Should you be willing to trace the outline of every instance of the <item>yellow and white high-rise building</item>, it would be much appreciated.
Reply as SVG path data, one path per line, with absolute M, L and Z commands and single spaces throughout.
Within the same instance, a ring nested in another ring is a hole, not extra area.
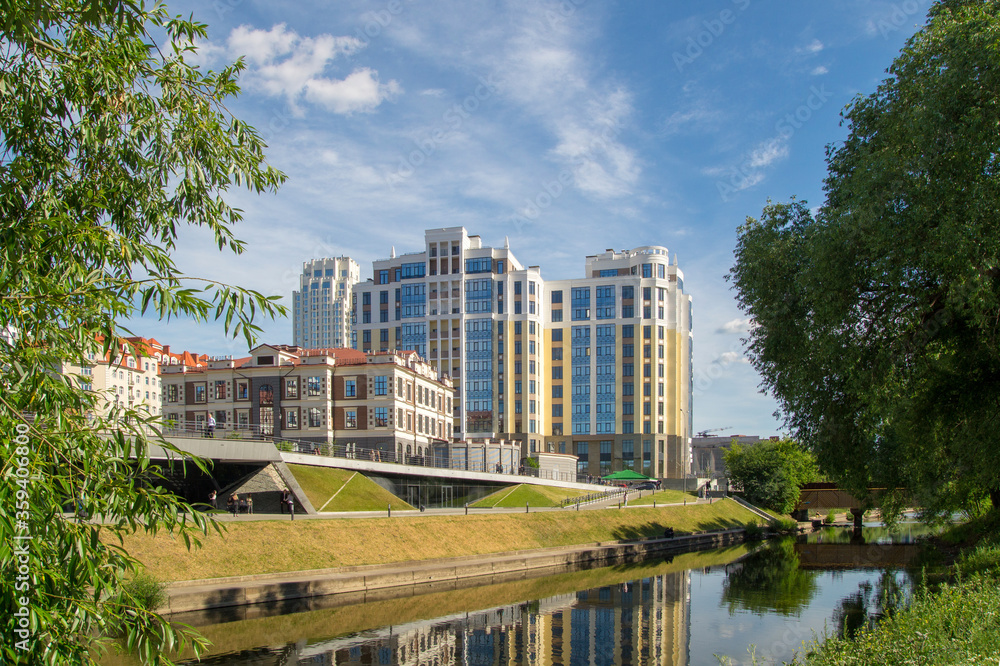
M 503 248 L 483 246 L 480 236 L 469 235 L 464 227 L 426 230 L 423 250 L 373 262 L 373 278 L 355 284 L 351 300 L 354 348 L 364 351 L 414 350 L 455 383 L 454 437 L 462 439 L 501 438 L 521 441 L 523 456 L 543 452 L 577 455 L 579 476 L 600 476 L 629 468 L 658 478 L 681 478 L 690 471 L 691 399 L 691 297 L 684 292 L 683 274 L 664 246 L 648 246 L 587 257 L 583 278 L 544 281 L 539 266 L 523 266 L 505 243 Z

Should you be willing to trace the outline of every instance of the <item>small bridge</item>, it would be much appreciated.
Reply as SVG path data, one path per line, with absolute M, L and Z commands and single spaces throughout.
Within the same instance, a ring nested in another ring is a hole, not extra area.
M 871 499 L 877 499 L 887 488 L 868 488 L 868 496 L 862 500 L 842 489 L 833 483 L 807 483 L 800 488 L 800 497 L 792 514 L 797 520 L 804 521 L 808 520 L 810 513 L 822 512 L 834 509 L 848 509 L 854 517 L 855 526 L 860 527 L 863 510 L 871 505 Z

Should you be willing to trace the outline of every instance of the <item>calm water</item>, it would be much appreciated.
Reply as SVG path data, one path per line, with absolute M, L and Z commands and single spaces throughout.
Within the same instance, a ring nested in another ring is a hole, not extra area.
M 904 524 L 902 532 L 892 536 L 877 528 L 865 529 L 865 543 L 852 542 L 850 530 L 829 528 L 806 537 L 690 554 L 634 565 L 561 573 L 542 578 L 204 626 L 199 629 L 216 643 L 215 654 L 202 659 L 202 664 L 256 664 L 272 666 L 291 664 L 396 664 L 442 666 L 453 664 L 621 664 L 718 665 L 717 655 L 727 655 L 733 664 L 750 664 L 748 649 L 753 644 L 760 663 L 781 663 L 810 640 L 826 632 L 855 631 L 910 594 L 914 581 L 905 567 L 919 552 L 913 541 L 923 528 Z

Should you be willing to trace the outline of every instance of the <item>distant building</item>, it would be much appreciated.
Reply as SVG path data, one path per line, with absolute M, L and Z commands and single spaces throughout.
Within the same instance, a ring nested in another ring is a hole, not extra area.
M 105 417 L 112 406 L 117 405 L 141 411 L 150 415 L 160 415 L 160 381 L 158 375 L 164 347 L 153 338 L 131 337 L 116 350 L 112 350 L 102 357 L 96 353 L 88 353 L 85 358 L 64 361 L 59 369 L 62 374 L 76 376 L 80 387 L 99 394 L 96 412 Z
M 691 440 L 693 473 L 694 477 L 707 478 L 723 478 L 727 476 L 724 459 L 725 452 L 730 449 L 734 440 L 743 446 L 756 444 L 761 441 L 759 436 L 730 435 L 725 436 L 696 437 Z
M 360 269 L 358 263 L 349 257 L 318 259 L 304 263 L 298 291 L 293 291 L 292 300 L 293 344 L 306 349 L 335 348 L 352 347 L 351 332 L 351 298 L 352 288 L 360 279 Z
M 257 435 L 272 436 L 321 444 L 351 444 L 356 454 L 374 457 L 376 451 L 386 460 L 405 460 L 407 456 L 430 456 L 432 448 L 448 443 L 452 437 L 453 386 L 447 376 L 439 378 L 436 370 L 412 352 L 365 353 L 345 348 L 312 350 L 288 345 L 263 345 L 251 350 L 249 357 L 209 359 L 205 366 L 162 366 L 162 410 L 165 418 L 203 431 L 209 413 L 215 418 L 218 437 L 234 430 Z

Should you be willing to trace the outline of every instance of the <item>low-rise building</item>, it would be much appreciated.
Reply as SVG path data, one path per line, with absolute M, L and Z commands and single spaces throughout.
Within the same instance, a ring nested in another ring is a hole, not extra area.
M 165 419 L 203 432 L 210 414 L 215 418 L 217 437 L 237 433 L 294 440 L 315 444 L 318 449 L 325 445 L 345 446 L 349 455 L 379 460 L 426 462 L 433 449 L 452 440 L 453 384 L 448 376 L 438 377 L 436 370 L 411 351 L 368 353 L 344 348 L 310 349 L 285 345 L 261 345 L 244 358 L 210 358 L 204 366 L 175 365 L 162 367 L 162 409 Z

